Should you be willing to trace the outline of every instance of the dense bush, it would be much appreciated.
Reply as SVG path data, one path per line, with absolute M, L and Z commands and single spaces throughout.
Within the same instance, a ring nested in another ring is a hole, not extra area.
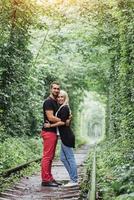
M 42 153 L 42 144 L 41 139 L 37 139 L 26 137 L 9 137 L 2 143 L 0 143 L 0 172 L 10 168 L 15 167 L 18 165 L 23 164 L 27 162 L 41 157 Z
M 133 147 L 132 140 L 134 132 L 133 119 L 134 119 L 133 100 L 134 102 L 133 93 L 134 78 L 133 57 L 134 47 L 133 43 L 134 27 L 134 23 L 132 19 L 134 15 L 133 11 L 134 5 L 132 1 L 113 0 L 101 1 L 88 2 L 89 4 L 85 6 L 83 2 L 83 10 L 82 15 L 88 16 L 89 21 L 93 20 L 97 29 L 93 39 L 95 48 L 98 49 L 98 58 L 102 64 L 99 55 L 103 55 L 101 52 L 100 47 L 108 49 L 104 51 L 109 59 L 103 66 L 99 65 L 99 70 L 94 69 L 92 73 L 94 77 L 98 77 L 99 83 L 103 83 L 101 86 L 107 85 L 101 88 L 99 92 L 103 91 L 107 97 L 106 124 L 106 130 L 107 138 L 99 148 L 98 153 L 98 158 L 97 179 L 99 183 L 100 194 L 103 199 L 115 199 L 118 195 L 118 199 L 133 199 L 133 171 Z M 101 82 L 101 75 L 103 75 L 103 82 Z M 98 71 L 102 71 L 99 76 Z
M 132 193 L 134 190 L 134 172 L 133 174 L 134 168 L 133 164 L 134 156 L 133 144 L 132 140 L 126 139 L 128 140 L 124 140 L 124 138 L 115 139 L 109 138 L 109 140 L 108 140 L 97 148 L 97 188 L 100 194 L 104 200 L 106 200 L 109 198 L 115 200 L 117 196 L 118 198 L 116 199 L 121 199 L 118 196 L 125 194 L 124 197 L 126 196 L 126 200 L 128 196 L 129 198 L 129 193 Z M 123 200 L 123 195 L 122 198 Z

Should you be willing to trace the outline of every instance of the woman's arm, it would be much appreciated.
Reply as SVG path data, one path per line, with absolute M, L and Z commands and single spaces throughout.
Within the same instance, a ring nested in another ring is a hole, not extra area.
M 65 122 L 59 121 L 61 122 L 57 122 L 53 124 L 48 123 L 44 123 L 44 128 L 48 128 L 61 126 L 65 125 Z

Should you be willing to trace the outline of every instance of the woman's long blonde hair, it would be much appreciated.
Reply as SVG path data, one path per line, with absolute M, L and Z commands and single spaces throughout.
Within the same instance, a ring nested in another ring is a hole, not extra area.
M 62 90 L 60 90 L 60 94 L 64 96 L 65 100 L 63 104 L 62 103 L 61 107 L 65 105 L 68 105 L 70 116 L 71 114 L 71 110 L 69 104 L 69 97 L 66 91 Z

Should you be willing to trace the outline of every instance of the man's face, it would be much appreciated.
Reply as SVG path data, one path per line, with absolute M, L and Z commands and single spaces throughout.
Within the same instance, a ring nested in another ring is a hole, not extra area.
M 55 84 L 53 84 L 51 89 L 51 93 L 56 99 L 58 97 L 60 90 L 60 86 Z

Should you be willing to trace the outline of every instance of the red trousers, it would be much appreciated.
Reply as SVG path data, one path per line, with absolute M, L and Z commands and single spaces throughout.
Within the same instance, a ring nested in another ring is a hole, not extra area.
M 41 135 L 43 139 L 43 155 L 41 163 L 41 171 L 42 181 L 50 181 L 54 179 L 51 173 L 52 162 L 54 158 L 55 154 L 56 147 L 57 141 L 57 134 L 53 132 L 49 132 L 43 131 L 42 130 Z

